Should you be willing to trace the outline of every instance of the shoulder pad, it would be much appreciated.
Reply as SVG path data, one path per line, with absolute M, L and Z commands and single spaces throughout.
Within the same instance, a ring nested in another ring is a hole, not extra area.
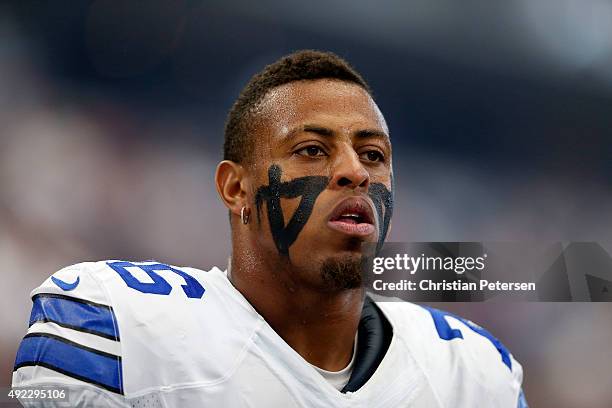
M 522 368 L 509 351 L 499 340 L 486 330 L 473 322 L 448 312 L 429 307 L 403 302 L 382 302 L 378 304 L 391 320 L 395 331 L 406 341 L 413 355 L 434 382 L 439 383 L 440 393 L 453 392 L 468 395 L 467 384 L 471 384 L 469 388 L 474 395 L 480 395 L 481 401 L 486 401 L 493 406 L 517 406 L 523 374 Z
M 81 263 L 61 269 L 50 277 L 31 293 L 33 305 L 29 321 L 29 329 L 18 350 L 16 358 L 13 379 L 13 385 L 25 385 L 43 383 L 57 383 L 88 386 L 93 385 L 119 395 L 123 393 L 123 385 L 121 371 L 121 358 L 120 335 L 116 318 L 108 296 L 90 271 L 95 263 Z

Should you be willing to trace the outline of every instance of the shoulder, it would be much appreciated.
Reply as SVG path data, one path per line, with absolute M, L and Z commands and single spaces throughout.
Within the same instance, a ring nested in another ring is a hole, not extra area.
M 195 343 L 214 338 L 203 332 L 217 330 L 222 331 L 232 320 L 228 318 L 228 289 L 223 281 L 228 281 L 223 271 L 214 268 L 207 272 L 193 268 L 173 266 L 154 261 L 136 262 L 112 260 L 74 264 L 55 272 L 31 293 L 32 307 L 28 330 L 18 350 L 13 378 L 14 385 L 49 383 L 75 384 L 85 387 L 92 386 L 118 396 L 126 391 L 159 384 L 159 371 L 175 369 L 169 366 L 149 374 L 136 373 L 145 362 L 162 364 L 172 356 L 174 365 L 178 371 L 181 364 L 189 364 L 188 353 L 178 355 L 176 347 L 187 347 L 189 352 L 197 348 Z M 226 367 L 218 367 L 218 372 L 212 372 L 212 376 L 219 375 Z
M 405 302 L 378 302 L 377 304 L 389 319 L 394 329 L 394 333 L 400 337 L 432 383 L 442 393 L 454 391 L 469 395 L 468 388 L 482 400 L 487 400 L 493 406 L 516 406 L 523 376 L 522 367 L 502 342 L 484 328 L 471 321 L 446 311 Z
M 50 321 L 63 327 L 86 330 L 95 325 L 96 334 L 102 334 L 110 338 L 119 338 L 118 319 L 125 323 L 133 315 L 140 315 L 155 311 L 156 305 L 161 305 L 166 311 L 170 307 L 174 308 L 201 299 L 208 288 L 214 293 L 215 282 L 225 277 L 223 272 L 214 267 L 209 273 L 193 268 L 173 266 L 155 261 L 136 262 L 113 260 L 92 262 L 83 262 L 68 266 L 54 273 L 31 292 L 33 307 L 30 324 Z M 133 312 L 140 307 L 138 313 Z
M 94 276 L 94 271 L 100 268 L 100 262 L 87 262 L 69 266 L 57 271 L 31 292 L 32 306 L 27 333 L 20 344 L 16 357 L 13 378 L 13 385 L 25 386 L 43 383 L 49 384 L 57 383 L 67 386 L 81 386 L 82 394 L 88 394 L 90 390 L 103 390 L 111 395 L 120 395 L 124 392 L 121 374 L 121 357 L 120 332 L 112 303 L 107 293 Z
M 105 260 L 93 262 L 83 262 L 68 266 L 54 273 L 37 288 L 32 291 L 32 297 L 42 293 L 56 294 L 83 298 L 95 302 L 104 303 L 116 298 L 109 293 L 111 289 L 117 290 L 119 294 L 123 292 L 138 292 L 148 294 L 169 295 L 173 292 L 183 292 L 186 298 L 201 298 L 205 292 L 204 283 L 214 284 L 214 278 L 204 271 L 188 267 L 175 266 L 155 261 L 145 261 L 141 262 L 114 260 Z M 210 275 L 223 274 L 218 268 L 213 268 Z M 114 290 L 112 295 L 117 295 Z
M 216 267 L 207 272 L 195 268 L 170 265 L 154 261 L 135 262 L 131 261 L 108 260 L 104 261 L 78 263 L 64 268 L 54 273 L 39 286 L 31 292 L 33 307 L 30 319 L 30 326 L 36 323 L 53 323 L 61 327 L 93 334 L 113 340 L 119 340 L 123 334 L 131 334 L 134 330 L 142 332 L 160 330 L 166 322 L 174 326 L 188 321 L 191 316 L 210 311 L 215 316 L 224 309 L 219 304 L 227 305 L 227 298 L 232 296 L 225 273 Z M 177 320 L 176 315 L 181 315 L 183 320 Z

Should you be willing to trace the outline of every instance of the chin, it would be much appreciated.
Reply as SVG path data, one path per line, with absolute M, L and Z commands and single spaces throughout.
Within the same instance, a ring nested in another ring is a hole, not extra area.
M 344 238 L 335 245 L 336 250 L 335 254 L 353 254 L 357 256 L 363 256 L 366 252 L 366 245 L 369 244 L 375 243 L 375 241 L 365 240 L 361 237 L 342 237 Z
M 326 258 L 321 265 L 320 271 L 322 281 L 327 289 L 332 291 L 352 289 L 356 289 L 363 286 L 364 279 L 363 275 L 365 258 L 361 252 L 343 252 L 333 256 Z

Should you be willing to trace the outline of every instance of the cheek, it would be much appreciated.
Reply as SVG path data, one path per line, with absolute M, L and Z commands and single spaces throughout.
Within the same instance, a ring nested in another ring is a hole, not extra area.
M 329 244 L 329 237 L 326 236 L 320 221 L 320 217 L 314 211 L 313 213 L 304 226 L 293 245 L 290 248 L 290 256 L 293 261 L 297 263 L 307 263 L 312 261 L 316 261 L 319 255 L 323 255 L 325 251 L 321 251 Z
M 301 201 L 302 197 L 297 197 L 295 198 L 281 198 L 281 205 L 284 217 L 284 226 L 286 227 L 288 222 L 292 218 L 296 211 Z M 316 210 L 316 204 L 315 207 Z
M 294 181 L 306 177 L 312 177 L 317 178 L 324 177 L 329 180 L 332 172 L 332 162 L 325 160 L 306 160 L 297 156 L 291 156 L 291 157 L 279 160 L 277 164 L 282 168 L 282 182 L 289 182 Z M 313 190 L 318 190 L 314 184 L 306 188 L 307 192 L 313 193 Z
M 328 233 L 326 224 L 327 218 L 331 212 L 326 197 L 326 191 L 323 191 L 318 197 L 311 213 L 307 219 L 301 220 L 303 227 L 296 240 L 295 245 L 316 246 L 326 242 L 329 238 L 326 234 Z M 286 205 L 291 205 L 290 210 L 287 206 L 285 222 L 288 222 L 297 207 L 299 200 L 292 199 L 282 201 L 289 201 Z M 283 203 L 283 208 L 285 211 L 285 203 Z
M 268 168 L 268 176 L 269 184 L 260 186 L 257 190 L 255 196 L 255 204 L 259 221 L 263 211 L 263 206 L 267 207 L 268 222 L 276 245 L 281 254 L 288 255 L 288 250 L 300 234 L 312 215 L 318 196 L 325 188 L 328 182 L 327 178 L 319 176 L 306 176 L 291 180 L 282 182 L 282 168 L 276 164 Z
M 389 173 L 388 169 L 374 169 L 369 171 L 370 177 L 370 185 L 375 184 L 381 184 L 385 186 L 388 190 L 392 190 L 393 184 L 393 177 Z

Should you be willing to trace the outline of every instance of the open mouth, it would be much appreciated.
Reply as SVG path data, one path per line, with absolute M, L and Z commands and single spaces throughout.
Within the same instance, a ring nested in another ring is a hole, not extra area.
M 351 197 L 344 200 L 336 206 L 329 219 L 328 224 L 331 228 L 347 234 L 359 236 L 366 236 L 375 232 L 373 212 L 370 204 L 365 199 L 358 197 Z

